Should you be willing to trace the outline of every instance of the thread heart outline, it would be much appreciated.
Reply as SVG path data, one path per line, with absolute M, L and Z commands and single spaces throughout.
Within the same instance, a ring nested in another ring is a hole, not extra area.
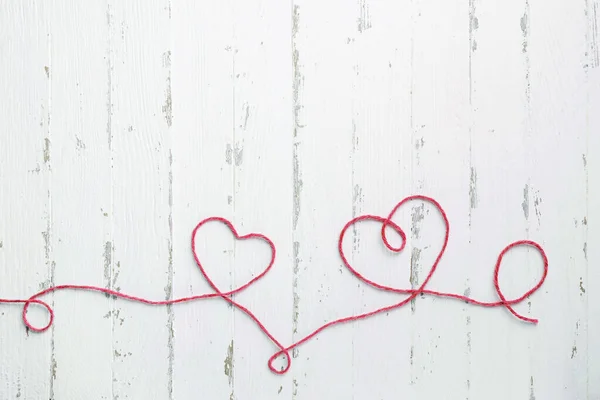
M 203 277 L 215 292 L 224 296 L 229 296 L 244 290 L 265 276 L 273 266 L 276 258 L 276 248 L 272 240 L 263 234 L 257 233 L 251 233 L 243 235 L 239 234 L 236 229 L 230 221 L 221 217 L 210 217 L 197 224 L 192 233 L 191 247 L 194 259 Z M 196 237 L 199 230 L 205 225 L 211 222 L 219 222 L 227 227 L 237 241 L 256 239 L 266 243 L 270 247 L 271 256 L 268 265 L 264 270 L 244 284 L 236 288 L 224 293 L 220 290 L 209 276 L 200 260 L 196 250 Z

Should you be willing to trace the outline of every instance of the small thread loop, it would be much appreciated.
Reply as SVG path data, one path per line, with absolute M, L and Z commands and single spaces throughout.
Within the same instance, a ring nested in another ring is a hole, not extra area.
M 24 300 L 24 305 L 22 311 L 22 318 L 25 325 L 28 329 L 34 332 L 43 332 L 50 328 L 53 323 L 54 319 L 54 312 L 52 308 L 45 302 L 34 298 L 31 298 L 25 301 Z M 29 307 L 32 303 L 40 305 L 45 308 L 49 316 L 48 323 L 44 326 L 40 328 L 33 326 L 29 321 L 27 317 L 27 313 L 29 309 Z

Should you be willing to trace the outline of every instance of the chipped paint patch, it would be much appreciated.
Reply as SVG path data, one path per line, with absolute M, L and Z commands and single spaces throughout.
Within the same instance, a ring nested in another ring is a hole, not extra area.
M 424 204 L 420 205 L 412 208 L 412 212 L 411 216 L 412 220 L 411 231 L 413 235 L 416 239 L 420 237 L 420 223 L 424 218 Z
M 228 378 L 229 385 L 232 390 L 230 396 L 233 397 L 233 391 L 234 373 L 233 369 L 234 359 L 234 343 L 233 339 L 232 339 L 227 349 L 227 353 L 224 362 L 224 373 Z
M 171 80 L 170 75 L 167 79 L 166 92 L 166 96 L 164 105 L 162 106 L 162 110 L 168 127 L 172 127 L 172 118 L 173 120 L 172 111 L 172 99 Z
M 50 160 L 50 149 L 51 143 L 49 138 L 45 138 L 44 141 L 43 159 L 44 163 L 48 163 Z
M 247 128 L 248 121 L 250 114 L 250 108 L 248 103 L 246 101 L 243 105 L 243 109 L 244 117 L 243 123 L 238 127 L 242 128 L 245 131 Z
M 419 150 L 421 150 L 424 146 L 425 142 L 423 137 L 421 137 L 414 140 L 414 147 L 418 151 L 414 152 L 414 156 L 415 162 L 417 166 L 420 165 L 420 154 Z M 422 125 L 419 130 L 425 127 L 425 125 Z
M 529 186 L 530 185 L 526 184 L 523 191 L 523 198 L 522 207 L 524 215 L 526 220 L 528 220 L 529 214 Z
M 303 183 L 301 177 L 300 164 L 299 160 L 298 149 L 299 143 L 295 143 L 293 150 L 293 229 L 296 230 L 298 222 L 301 208 L 301 194 Z
M 571 359 L 575 359 L 574 358 L 577 354 L 577 346 L 575 345 L 573 345 L 571 351 Z
M 53 357 L 51 361 L 50 372 L 53 380 L 56 380 L 57 374 L 57 363 L 55 358 Z
M 579 287 L 580 292 L 580 296 L 581 296 L 586 293 L 586 290 L 583 285 L 583 278 L 580 278 Z
M 113 309 L 102 317 L 107 318 L 111 316 L 114 318 L 112 319 L 113 325 L 113 329 L 114 327 L 114 323 L 119 323 L 119 326 L 123 326 L 124 322 L 124 317 L 120 317 L 120 309 Z
M 103 254 L 104 260 L 104 276 L 106 283 L 106 287 L 109 288 L 111 287 L 111 279 L 112 273 L 111 269 L 112 265 L 112 250 L 113 252 L 112 242 L 107 241 L 104 246 L 104 250 Z
M 523 37 L 522 48 L 522 52 L 525 53 L 527 52 L 528 42 L 528 18 L 529 5 L 527 1 L 526 3 L 526 10 L 520 20 L 520 26 L 522 33 Z
M 116 267 L 113 269 L 112 274 L 113 275 L 112 280 L 112 288 L 117 291 L 120 291 L 120 287 L 117 286 L 117 282 L 120 272 L 121 265 L 119 260 L 116 264 Z
M 534 390 L 534 380 L 533 376 L 530 376 L 530 393 L 529 400 L 536 400 L 536 398 Z
M 166 122 L 168 127 L 172 126 L 173 115 L 172 114 L 172 95 L 171 72 L 170 68 L 171 66 L 171 51 L 169 50 L 163 53 L 163 67 L 168 70 L 166 81 L 165 98 L 165 102 L 162 107 L 162 111 Z
M 165 121 L 167 121 L 167 126 L 169 126 L 170 127 L 173 123 L 173 101 L 171 97 L 171 77 L 167 78 L 167 87 L 166 92 L 165 103 L 162 107 L 163 114 L 165 115 Z
M 48 262 L 50 258 L 50 229 L 48 226 L 47 230 L 42 232 L 42 234 L 44 242 L 44 249 L 46 262 Z
M 52 330 L 51 345 L 51 356 L 50 369 L 49 367 L 50 372 L 50 376 L 49 395 L 50 400 L 55 400 L 54 385 L 55 380 L 56 382 L 57 374 L 57 362 L 55 356 L 54 330 Z
M 44 70 L 47 77 L 48 79 L 50 76 L 50 71 L 49 66 L 44 66 Z
M 84 142 L 77 136 L 75 137 L 76 141 L 76 146 L 78 150 L 85 150 L 86 148 L 86 146 Z
M 411 288 L 414 289 L 418 287 L 419 283 L 419 274 L 420 258 L 422 250 L 414 246 L 411 253 L 410 268 L 410 278 Z M 416 310 L 416 298 L 411 299 L 411 310 L 413 314 Z
M 477 42 L 475 39 L 475 32 L 479 27 L 479 22 L 477 17 L 475 13 L 476 11 L 475 4 L 475 0 L 469 0 L 469 38 L 471 53 L 476 52 L 477 46 Z M 470 87 L 471 85 L 471 54 L 469 56 L 469 71 Z
M 45 290 L 51 287 L 52 285 L 52 283 L 50 279 L 48 279 L 42 282 L 38 285 L 38 290 L 41 291 Z
M 293 307 L 293 334 L 297 333 L 298 328 L 299 312 L 299 305 L 300 299 L 298 289 L 298 279 L 300 259 L 299 258 L 299 249 L 300 245 L 297 241 L 293 243 Z
M 231 145 L 232 144 L 227 144 L 226 147 L 225 155 L 225 159 L 226 163 L 230 165 L 232 164 L 233 156 L 233 149 Z
M 227 349 L 227 353 L 226 357 L 224 361 L 224 373 L 228 378 L 230 384 L 232 383 L 233 379 L 233 339 Z
M 470 167 L 470 183 L 469 188 L 470 208 L 473 209 L 477 207 L 478 198 L 477 200 L 477 173 L 474 167 Z
M 167 69 L 169 69 L 171 66 L 171 51 L 169 50 L 165 52 L 164 52 L 162 56 L 163 67 Z
M 359 16 L 357 20 L 357 26 L 358 32 L 362 33 L 366 30 L 371 28 L 372 26 L 370 19 L 369 11 L 369 7 L 365 0 L 359 0 Z
M 418 150 L 422 149 L 424 146 L 425 142 L 423 137 L 422 137 L 415 140 L 415 149 Z
M 236 143 L 234 151 L 234 156 L 235 166 L 239 166 L 242 164 L 243 160 L 243 147 L 237 143 Z

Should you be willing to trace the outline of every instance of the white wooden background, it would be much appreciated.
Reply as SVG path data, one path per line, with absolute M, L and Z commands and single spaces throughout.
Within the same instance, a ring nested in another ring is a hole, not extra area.
M 0 399 L 299 399 L 583 399 L 600 400 L 600 2 L 596 0 L 291 0 L 93 0 L 0 1 L 0 297 L 23 298 L 56 283 L 96 284 L 157 300 L 210 292 L 192 260 L 190 232 L 199 220 L 217 214 L 231 219 L 242 232 L 259 231 L 273 238 L 279 257 L 271 274 L 235 299 L 251 308 L 285 345 L 327 321 L 395 302 L 400 298 L 359 284 L 341 264 L 337 251 L 337 235 L 347 220 L 362 213 L 386 215 L 397 201 L 415 192 L 433 196 L 446 208 L 452 225 L 448 251 L 429 287 L 496 301 L 492 283 L 493 267 L 499 251 L 511 241 L 528 238 L 540 242 L 548 252 L 551 267 L 544 287 L 516 310 L 540 319 L 538 327 L 520 322 L 503 308 L 485 309 L 450 300 L 420 297 L 408 307 L 365 321 L 333 328 L 296 350 L 290 371 L 281 377 L 269 372 L 265 362 L 277 350 L 244 315 L 218 299 L 168 307 L 148 307 L 92 293 L 62 292 L 44 298 L 55 306 L 56 322 L 47 333 L 25 332 L 18 306 L 0 305 Z M 415 203 L 396 218 L 410 234 L 407 252 L 394 258 L 384 251 L 376 224 L 361 225 L 348 245 L 358 269 L 386 283 L 409 287 L 423 281 L 444 235 L 431 207 Z M 235 243 L 224 228 L 212 224 L 199 234 L 199 252 L 223 289 L 239 285 L 262 267 L 268 257 L 265 245 Z M 508 297 L 519 296 L 540 277 L 541 267 L 535 252 L 517 251 L 508 255 L 499 281 Z M 42 324 L 44 313 L 31 316 Z

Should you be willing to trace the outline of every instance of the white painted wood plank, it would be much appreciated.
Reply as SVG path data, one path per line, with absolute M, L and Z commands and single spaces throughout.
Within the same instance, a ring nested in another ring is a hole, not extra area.
M 343 2 L 295 1 L 293 10 L 294 120 L 294 215 L 293 237 L 294 243 L 294 340 L 299 340 L 326 322 L 355 314 L 359 289 L 355 280 L 342 266 L 336 245 L 340 230 L 353 214 L 352 150 L 354 138 L 352 86 L 357 72 L 350 42 L 357 33 L 357 10 Z M 351 398 L 353 391 L 354 372 L 352 368 L 354 333 L 351 324 L 324 331 L 316 338 L 294 351 L 293 386 L 292 399 L 329 398 Z
M 588 294 L 586 319 L 587 323 L 588 362 L 585 373 L 587 378 L 587 394 L 589 398 L 600 397 L 600 380 L 593 378 L 600 375 L 600 348 L 594 340 L 600 333 L 600 273 L 600 269 L 595 267 L 600 261 L 600 249 L 592 244 L 600 238 L 600 137 L 598 133 L 600 124 L 600 115 L 596 110 L 600 109 L 600 65 L 598 61 L 598 48 L 596 47 L 596 53 L 590 52 L 590 68 L 588 72 L 587 90 L 588 94 L 587 103 L 587 151 L 584 165 L 587 179 L 587 217 L 585 221 L 587 228 L 586 232 L 588 261 L 586 294 Z M 596 12 L 594 16 L 596 26 L 600 25 L 600 6 L 595 2 Z M 594 42 L 588 38 L 589 43 L 598 43 L 598 32 L 596 28 Z
M 477 199 L 471 212 L 470 276 L 477 284 L 472 286 L 471 294 L 476 298 L 498 300 L 492 282 L 494 264 L 501 250 L 511 242 L 522 239 L 530 239 L 544 243 L 542 237 L 529 233 L 530 219 L 535 214 L 531 192 L 531 140 L 530 60 L 526 25 L 530 17 L 528 7 L 524 2 L 510 5 L 475 1 L 470 6 L 470 106 L 472 115 L 471 130 L 471 166 L 473 170 L 473 186 Z M 536 394 L 531 385 L 531 363 L 529 355 L 531 346 L 543 328 L 519 321 L 505 309 L 499 307 L 494 310 L 472 309 L 470 329 L 470 398 L 530 398 Z M 515 249 L 504 258 L 498 284 L 509 299 L 521 295 L 540 278 L 542 270 L 541 261 L 533 251 Z M 538 291 L 529 301 L 515 306 L 516 311 L 528 317 L 545 319 L 540 313 L 548 300 Z
M 173 35 L 179 39 L 173 42 L 172 57 L 173 132 L 177 137 L 173 144 L 174 206 L 174 268 L 173 297 L 180 297 L 213 292 L 196 267 L 190 249 L 190 238 L 195 225 L 203 219 L 215 215 L 232 218 L 233 210 L 232 200 L 234 185 L 231 139 L 234 125 L 233 36 L 232 2 L 210 2 L 174 1 L 172 5 Z M 234 390 L 230 357 L 234 327 L 234 312 L 221 298 L 174 307 L 175 353 L 173 389 L 174 399 L 192 399 L 201 395 L 207 398 L 228 398 Z M 214 223 L 202 228 L 197 239 L 197 250 L 213 279 L 227 291 L 232 284 L 233 271 L 247 268 L 242 261 L 234 265 L 233 240 L 224 227 Z
M 348 90 L 353 71 L 350 62 L 351 52 L 346 40 L 354 28 L 353 9 L 334 2 L 320 4 L 310 1 L 295 1 L 293 5 L 293 66 L 294 124 L 293 129 L 294 147 L 293 160 L 294 206 L 293 210 L 294 270 L 294 298 L 293 339 L 297 341 L 327 321 L 353 313 L 353 301 L 345 301 L 357 290 L 340 278 L 340 262 L 335 246 L 336 232 L 351 215 L 352 209 L 351 163 L 350 154 L 352 147 L 352 121 L 348 118 L 351 105 Z M 313 398 L 318 396 L 346 398 L 351 396 L 352 333 L 348 326 L 341 330 L 330 330 L 293 352 L 294 365 L 292 370 L 293 384 L 292 399 Z
M 600 376 L 600 348 L 595 340 L 600 333 L 600 269 L 596 267 L 600 261 L 600 249 L 594 245 L 600 237 L 600 136 L 600 115 L 597 111 L 600 107 L 600 34 L 598 28 L 600 24 L 600 4 L 597 0 L 587 2 L 586 12 L 587 18 L 586 41 L 587 54 L 586 75 L 586 155 L 583 163 L 586 179 L 586 203 L 587 215 L 584 221 L 587 229 L 584 234 L 587 245 L 587 285 L 585 289 L 588 297 L 586 314 L 587 332 L 581 332 L 587 335 L 587 367 L 585 371 L 587 394 L 589 400 L 600 396 L 600 380 L 593 377 Z
M 51 168 L 51 206 L 52 223 L 50 235 L 51 258 L 56 264 L 53 284 L 67 284 L 72 283 L 108 286 L 110 277 L 105 272 L 110 268 L 111 252 L 111 172 L 109 140 L 110 119 L 109 112 L 109 80 L 107 6 L 103 1 L 85 4 L 55 1 L 50 6 L 50 54 L 49 73 L 51 88 L 51 95 L 48 162 Z M 56 315 L 54 330 L 55 376 L 50 385 L 50 399 L 79 398 L 112 398 L 111 362 L 112 358 L 111 321 L 105 317 L 109 309 L 109 300 L 102 295 L 69 291 L 54 294 Z
M 537 301 L 534 309 L 542 319 L 538 337 L 531 345 L 532 381 L 535 386 L 535 396 L 542 398 L 554 397 L 591 398 L 587 387 L 592 375 L 588 375 L 589 352 L 587 347 L 594 344 L 588 334 L 588 270 L 590 266 L 587 251 L 589 241 L 595 239 L 586 237 L 589 207 L 587 201 L 589 186 L 586 175 L 587 137 L 586 83 L 590 59 L 586 54 L 588 50 L 586 41 L 587 17 L 581 8 L 558 4 L 550 9 L 540 2 L 532 1 L 530 5 L 530 22 L 527 27 L 531 70 L 531 114 L 532 128 L 528 145 L 531 156 L 529 163 L 532 173 L 530 188 L 530 206 L 535 212 L 530 213 L 530 231 L 543 237 L 552 259 L 552 274 L 545 291 L 542 311 Z M 557 28 L 563 31 L 561 35 L 555 34 Z M 561 232 L 558 236 L 555 229 Z
M 289 36 L 291 22 L 288 6 L 253 2 L 220 5 L 216 8 L 192 7 L 192 3 L 174 5 L 174 20 L 185 26 L 200 19 L 204 28 L 188 41 L 179 41 L 173 51 L 173 96 L 181 100 L 174 103 L 174 126 L 178 139 L 173 155 L 175 176 L 188 177 L 177 182 L 174 196 L 176 273 L 174 284 L 176 296 L 211 292 L 189 256 L 189 235 L 196 222 L 214 214 L 230 218 L 240 232 L 259 231 L 269 236 L 275 241 L 280 259 L 270 274 L 236 299 L 254 311 L 284 344 L 290 339 L 291 312 L 285 318 L 285 304 L 291 309 L 291 295 L 285 301 L 278 298 L 291 290 L 290 254 L 291 164 L 289 157 L 292 151 L 291 136 L 284 134 L 291 126 L 291 70 Z M 272 374 L 265 363 L 276 350 L 247 317 L 217 299 L 176 309 L 175 371 L 174 389 L 177 398 L 193 398 L 201 389 L 207 396 L 216 398 L 227 392 L 233 398 L 262 397 L 267 390 L 273 396 L 290 391 L 289 379 Z M 198 254 L 216 283 L 225 291 L 243 284 L 268 261 L 268 249 L 253 250 L 250 243 L 234 242 L 225 228 L 212 224 L 198 232 Z M 186 349 L 197 347 L 198 324 L 202 341 L 197 354 Z M 212 17 L 217 14 L 223 16 L 219 21 Z M 273 286 L 279 287 L 277 291 L 265 289 Z M 190 85 L 187 76 L 195 83 Z
M 0 114 L 0 207 L 0 298 L 23 298 L 52 282 L 50 192 L 49 143 L 48 134 L 50 97 L 48 75 L 44 67 L 49 66 L 48 10 L 45 4 L 2 3 L 0 17 L 0 85 L 2 96 Z M 50 334 L 40 335 L 27 332 L 21 320 L 21 305 L 0 306 L 0 398 L 48 398 L 53 369 L 51 348 L 52 338 Z M 28 314 L 32 323 L 42 326 L 46 323 L 48 316 L 32 307 Z
M 350 48 L 351 56 L 347 63 L 353 67 L 347 89 L 351 104 L 344 118 L 352 121 L 352 132 L 344 134 L 352 137 L 351 161 L 352 217 L 370 213 L 386 217 L 395 204 L 411 193 L 411 165 L 410 90 L 411 77 L 410 73 L 413 19 L 412 8 L 405 8 L 392 2 L 357 2 L 352 8 L 354 24 L 348 34 L 347 44 Z M 410 310 L 406 307 L 340 328 L 331 335 L 331 337 L 350 329 L 352 336 L 352 382 L 336 381 L 337 386 L 350 385 L 354 398 L 395 398 L 400 393 L 410 397 L 412 388 L 408 372 L 410 367 Z M 391 253 L 383 245 L 380 233 L 381 225 L 374 221 L 357 224 L 345 241 L 344 246 L 353 266 L 366 276 L 380 283 L 405 288 L 411 287 L 409 281 L 411 252 L 409 246 L 400 254 Z M 353 306 L 352 313 L 363 313 L 402 301 L 406 296 L 387 293 L 374 289 L 352 277 L 344 287 L 356 287 L 358 291 L 347 293 L 343 301 Z M 403 208 L 394 218 L 409 233 L 411 224 L 409 209 Z M 389 229 L 389 238 L 396 246 L 399 238 Z M 332 238 L 342 226 L 329 228 Z M 332 309 L 344 308 L 342 304 L 329 304 Z M 347 269 L 341 269 L 343 276 L 349 275 Z
M 523 40 L 519 24 L 524 8 L 523 3 L 504 8 L 500 3 L 488 4 L 473 2 L 470 7 L 469 69 L 470 73 L 469 107 L 472 115 L 470 123 L 470 154 L 472 173 L 470 188 L 473 197 L 470 214 L 471 223 L 469 276 L 472 280 L 471 295 L 476 298 L 498 300 L 492 284 L 494 262 L 501 249 L 511 241 L 525 238 L 526 221 L 520 206 L 523 201 L 523 191 L 529 171 L 525 168 L 523 141 L 525 130 L 523 126 L 526 87 L 522 45 Z M 513 389 L 506 379 L 496 379 L 509 375 L 508 366 L 516 368 L 524 379 L 529 378 L 528 366 L 521 364 L 522 359 L 514 360 L 523 352 L 523 340 L 510 335 L 511 330 L 523 324 L 502 308 L 496 310 L 472 309 L 470 323 L 469 398 L 489 397 L 496 398 L 508 398 L 513 390 L 515 396 L 528 396 L 522 387 Z M 502 288 L 510 297 L 522 293 L 511 288 L 513 282 L 521 280 L 526 272 L 513 266 L 522 263 L 523 257 L 507 258 L 500 276 Z M 522 312 L 524 306 L 520 305 L 515 308 Z M 512 215 L 508 220 L 504 215 Z M 511 348 L 519 349 L 512 353 Z
M 471 182 L 469 112 L 469 18 L 468 3 L 447 3 L 417 2 L 412 12 L 411 67 L 407 72 L 411 77 L 410 132 L 412 151 L 412 192 L 425 194 L 438 200 L 446 211 L 450 222 L 450 240 L 441 262 L 427 286 L 430 290 L 469 295 L 471 285 L 491 285 L 491 269 L 482 282 L 471 283 L 469 274 L 473 266 L 468 256 L 469 222 L 472 201 L 470 191 Z M 410 381 L 415 398 L 427 398 L 441 396 L 437 386 L 441 386 L 455 398 L 469 398 L 469 320 L 472 308 L 451 300 L 420 296 L 410 303 Z M 425 280 L 442 248 L 445 228 L 440 215 L 433 205 L 417 201 L 410 204 L 410 268 L 410 283 L 413 288 L 419 287 Z
M 293 188 L 293 163 L 292 50 L 291 43 L 292 21 L 291 3 L 274 0 L 235 1 L 232 14 L 233 34 L 231 39 L 233 90 L 233 121 L 231 134 L 223 132 L 227 141 L 225 159 L 222 153 L 211 158 L 215 164 L 226 162 L 230 167 L 232 183 L 230 188 L 231 214 L 234 223 L 244 232 L 253 231 L 263 233 L 274 241 L 277 251 L 276 263 L 270 273 L 246 291 L 235 296 L 235 300 L 253 311 L 282 344 L 287 345 L 292 340 L 293 300 L 292 282 L 293 260 L 292 232 Z M 233 314 L 233 350 L 226 361 L 231 363 L 229 382 L 233 399 L 290 398 L 293 390 L 291 372 L 284 376 L 274 374 L 267 367 L 268 358 L 279 349 L 262 334 L 251 319 L 236 309 Z M 254 276 L 266 267 L 269 257 L 268 247 L 264 244 L 254 250 L 238 242 L 233 249 L 233 281 L 237 287 L 249 279 L 249 270 Z M 282 359 L 275 365 L 284 366 L 286 362 Z
M 110 284 L 112 289 L 154 300 L 170 299 L 172 290 L 171 237 L 171 135 L 169 131 L 172 119 L 170 77 L 170 1 L 111 3 L 109 24 L 110 108 L 111 113 L 109 137 L 111 156 L 112 211 L 112 250 Z M 112 329 L 112 392 L 113 398 L 172 399 L 173 346 L 172 307 L 152 307 L 118 300 L 112 303 L 111 317 Z

